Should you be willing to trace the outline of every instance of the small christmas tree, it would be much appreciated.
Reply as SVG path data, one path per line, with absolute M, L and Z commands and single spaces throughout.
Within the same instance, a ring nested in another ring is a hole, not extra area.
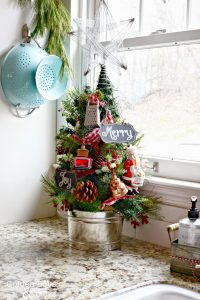
M 101 91 L 105 96 L 106 97 L 113 96 L 113 90 L 110 80 L 107 75 L 106 66 L 102 64 L 100 65 L 101 69 L 99 76 L 97 85 L 96 89 Z
M 107 106 L 111 112 L 113 117 L 115 119 L 120 117 L 116 101 L 113 95 L 113 87 L 107 74 L 106 67 L 106 66 L 102 64 L 100 65 L 101 69 L 100 72 L 96 89 L 97 90 L 102 92 L 104 96 L 104 100 Z M 104 108 L 102 108 L 101 113 L 102 117 L 105 118 L 106 113 L 106 109 Z
M 83 92 L 75 90 L 69 92 L 66 99 L 63 103 L 63 109 L 62 114 L 66 120 L 66 126 L 61 128 L 57 136 L 57 149 L 59 168 L 57 169 L 55 178 L 43 177 L 43 182 L 45 188 L 52 198 L 52 202 L 56 206 L 61 203 L 61 209 L 89 211 L 95 212 L 108 209 L 119 212 L 127 219 L 131 221 L 134 227 L 138 225 L 148 223 L 148 215 L 156 215 L 159 202 L 157 198 L 145 196 L 139 193 L 139 189 L 143 184 L 145 178 L 144 173 L 145 164 L 140 158 L 136 145 L 140 142 L 141 136 L 132 142 L 112 143 L 104 143 L 101 137 L 101 129 L 104 128 L 111 133 L 112 127 L 118 124 L 123 127 L 120 122 L 117 103 L 113 95 L 113 87 L 107 75 L 105 65 L 101 65 L 101 69 L 96 90 L 92 92 L 88 86 Z M 112 134 L 124 135 L 126 131 L 115 129 Z M 99 111 L 100 113 L 100 129 L 98 123 Z M 87 126 L 85 126 L 85 119 L 87 118 Z M 89 126 L 91 121 L 92 127 Z

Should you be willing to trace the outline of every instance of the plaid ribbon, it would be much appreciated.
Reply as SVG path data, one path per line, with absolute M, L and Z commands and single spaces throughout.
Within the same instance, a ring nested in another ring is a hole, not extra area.
M 94 128 L 92 131 L 87 134 L 86 135 L 83 139 L 83 144 L 85 144 L 89 145 L 95 142 L 100 139 L 99 133 L 100 129 L 101 128 Z
M 76 134 L 72 134 L 71 137 L 76 141 L 81 144 L 88 145 L 90 145 L 94 143 L 99 140 L 100 140 L 100 138 L 99 134 L 100 128 L 94 128 L 91 132 L 87 133 L 84 138 L 79 138 Z M 105 119 L 102 120 L 101 124 L 105 125 L 106 124 L 112 124 L 114 122 L 111 114 L 109 110 L 107 110 Z
M 135 197 L 132 195 L 124 195 L 126 196 L 116 197 L 118 198 L 112 197 L 108 198 L 108 199 L 103 202 L 102 201 L 101 208 L 102 209 L 104 209 L 106 205 L 110 206 L 117 202 L 118 201 L 122 199 L 126 199 L 133 198 Z
M 100 139 L 99 132 L 100 128 L 96 128 L 94 129 L 90 132 L 83 138 L 79 138 L 76 134 L 72 134 L 71 137 L 76 141 L 81 144 L 88 145 L 90 145 Z
M 91 170 L 77 170 L 73 171 L 75 172 L 77 178 L 80 178 L 86 176 L 91 175 L 95 173 L 95 170 L 93 169 L 89 169 Z

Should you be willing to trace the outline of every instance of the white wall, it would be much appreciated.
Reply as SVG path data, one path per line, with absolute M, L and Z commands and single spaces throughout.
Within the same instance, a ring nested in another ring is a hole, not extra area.
M 168 234 L 166 228 L 169 224 L 177 223 L 181 219 L 187 217 L 187 213 L 191 206 L 191 201 L 190 197 L 195 194 L 198 198 L 198 204 L 197 206 L 200 211 L 200 184 L 198 183 L 186 182 L 182 181 L 158 178 L 157 179 L 153 178 L 150 181 L 146 180 L 143 189 L 143 193 L 160 197 L 161 204 L 159 213 L 160 217 L 156 219 L 150 219 L 149 225 L 143 225 L 134 230 L 129 221 L 124 223 L 123 234 L 132 237 L 149 242 L 160 245 L 170 247 L 170 242 Z M 178 237 L 178 231 L 174 234 L 172 234 L 172 240 Z
M 12 115 L 0 87 L 0 183 L 0 224 L 28 220 L 37 217 L 43 217 L 53 215 L 55 211 L 52 206 L 45 203 L 48 201 L 47 196 L 43 191 L 41 181 L 41 175 L 47 172 L 51 164 L 55 162 L 55 145 L 56 123 L 56 102 L 49 102 L 38 109 L 30 116 L 24 119 L 20 119 Z M 2 0 L 0 6 L 0 50 L 1 62 L 3 56 L 8 49 L 18 41 L 20 41 L 21 31 L 21 26 L 25 23 L 30 24 L 31 15 L 32 13 L 29 8 L 23 9 L 19 8 L 15 0 Z

